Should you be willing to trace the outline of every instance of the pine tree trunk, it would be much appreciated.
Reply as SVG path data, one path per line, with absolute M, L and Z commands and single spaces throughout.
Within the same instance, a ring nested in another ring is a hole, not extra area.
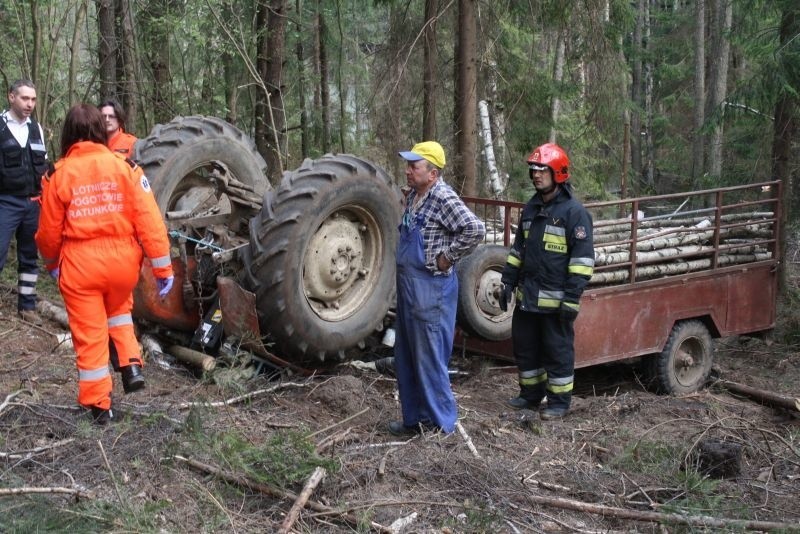
M 707 169 L 710 176 L 717 180 L 721 177 L 722 171 L 724 112 L 723 104 L 727 95 L 727 81 L 730 47 L 730 42 L 727 36 L 731 30 L 733 9 L 731 0 L 714 0 L 714 23 L 711 29 L 713 33 L 713 49 L 710 57 L 715 58 L 710 64 L 710 86 L 707 115 L 709 117 L 716 113 L 718 117 L 712 134 L 708 144 L 708 162 Z
M 436 119 L 436 95 L 437 75 L 438 71 L 436 67 L 438 59 L 436 41 L 436 25 L 438 14 L 438 0 L 426 0 L 425 5 L 424 52 L 423 97 L 423 140 L 436 140 L 437 136 Z
M 477 40 L 477 25 L 476 0 L 459 0 L 458 59 L 458 78 L 457 82 L 459 99 L 456 103 L 458 119 L 457 152 L 455 162 L 456 181 L 460 194 L 467 196 L 475 196 L 477 190 L 476 177 L 476 144 L 477 84 L 477 60 L 476 56 Z
M 132 134 L 137 123 L 138 105 L 138 99 L 137 80 L 139 79 L 137 66 L 139 62 L 138 58 L 130 0 L 117 0 L 117 15 L 120 23 L 122 48 L 121 53 L 116 56 L 121 63 L 120 70 L 124 75 L 121 81 L 119 81 L 121 100 L 127 116 L 126 126 Z
M 283 147 L 284 143 L 285 110 L 284 109 L 282 72 L 285 53 L 285 41 L 287 14 L 287 0 L 270 0 L 269 13 L 267 22 L 266 69 L 264 80 L 266 88 L 268 92 L 267 143 L 268 148 L 265 157 L 267 163 L 270 182 L 274 184 L 279 184 L 284 169 L 283 156 L 286 152 Z
M 695 0 L 694 56 L 694 98 L 692 148 L 692 162 L 691 177 L 695 188 L 699 188 L 704 172 L 704 137 L 701 132 L 705 121 L 704 113 L 705 107 L 705 0 Z

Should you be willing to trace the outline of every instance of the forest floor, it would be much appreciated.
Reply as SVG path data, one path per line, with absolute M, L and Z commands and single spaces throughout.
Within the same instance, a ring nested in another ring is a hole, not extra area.
M 289 528 L 294 532 L 622 532 L 800 530 L 800 419 L 797 414 L 730 394 L 718 384 L 686 397 L 658 396 L 640 387 L 633 365 L 608 365 L 577 371 L 573 411 L 563 421 L 543 422 L 533 412 L 510 410 L 503 402 L 517 393 L 515 369 L 506 363 L 469 355 L 453 356 L 453 387 L 458 403 L 462 431 L 447 435 L 432 432 L 401 441 L 384 430 L 388 421 L 399 418 L 396 384 L 392 377 L 346 364 L 308 379 L 297 376 L 241 378 L 242 368 L 219 369 L 203 377 L 181 365 L 147 361 L 145 390 L 126 396 L 115 379 L 114 406 L 122 420 L 97 428 L 76 404 L 77 382 L 73 351 L 55 341 L 65 329 L 52 321 L 39 328 L 16 318 L 16 295 L 7 282 L 0 292 L 0 532 L 276 532 L 289 516 L 298 494 L 318 467 L 326 472 Z M 726 338 L 717 342 L 715 372 L 719 377 L 795 397 L 800 396 L 800 324 L 789 304 L 783 304 L 774 343 Z M 742 453 L 739 473 L 722 480 L 705 476 L 695 468 L 694 452 L 705 439 L 721 440 Z

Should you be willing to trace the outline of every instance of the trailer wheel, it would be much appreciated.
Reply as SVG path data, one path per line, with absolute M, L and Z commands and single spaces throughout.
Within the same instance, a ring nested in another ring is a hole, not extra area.
M 344 358 L 345 350 L 358 344 L 380 327 L 393 301 L 395 288 L 395 251 L 402 196 L 386 172 L 373 164 L 350 155 L 327 155 L 317 160 L 305 160 L 299 169 L 285 173 L 279 188 L 266 194 L 260 213 L 250 221 L 250 246 L 244 257 L 248 286 L 255 292 L 261 328 L 275 339 L 282 353 L 298 362 L 313 363 Z
M 658 392 L 675 395 L 689 394 L 698 390 L 704 386 L 710 373 L 713 361 L 713 341 L 705 325 L 697 319 L 675 323 L 663 351 L 659 354 L 651 356 L 648 361 L 650 382 Z
M 148 137 L 135 143 L 133 158 L 143 169 L 150 182 L 156 199 L 162 214 L 172 211 L 189 212 L 210 208 L 215 202 L 220 206 L 216 208 L 230 212 L 229 225 L 234 232 L 247 238 L 247 225 L 241 223 L 241 219 L 248 220 L 252 210 L 225 195 L 225 181 L 233 179 L 252 189 L 256 199 L 260 199 L 270 187 L 265 175 L 266 163 L 256 150 L 253 141 L 239 129 L 221 119 L 202 116 L 179 117 L 168 123 L 155 126 Z
M 459 279 L 459 290 L 457 320 L 460 327 L 467 333 L 492 341 L 504 340 L 511 337 L 511 320 L 514 302 L 509 304 L 509 311 L 503 312 L 498 305 L 502 296 L 503 286 L 501 279 L 501 272 L 506 263 L 508 249 L 500 245 L 480 245 L 470 254 L 457 263 L 457 271 Z

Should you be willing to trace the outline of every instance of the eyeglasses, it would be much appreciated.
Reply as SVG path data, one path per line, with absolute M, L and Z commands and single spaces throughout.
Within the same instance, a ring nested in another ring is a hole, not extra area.
M 115 119 L 117 118 L 116 115 L 110 114 L 104 114 L 103 113 L 102 118 L 107 119 Z

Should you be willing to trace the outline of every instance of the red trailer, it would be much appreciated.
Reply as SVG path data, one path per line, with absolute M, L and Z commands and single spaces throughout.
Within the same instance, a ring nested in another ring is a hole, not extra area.
M 586 204 L 594 219 L 596 265 L 593 279 L 583 296 L 576 325 L 576 368 L 641 357 L 649 379 L 661 391 L 677 394 L 693 392 L 705 384 L 712 366 L 713 338 L 737 335 L 762 335 L 775 327 L 780 253 L 780 182 L 768 182 L 750 185 Z M 522 204 L 465 197 L 468 205 L 488 223 L 487 243 L 463 261 L 458 270 L 462 288 L 459 297 L 459 330 L 455 344 L 471 351 L 514 360 L 510 338 L 511 311 L 504 313 L 499 309 L 500 275 Z

